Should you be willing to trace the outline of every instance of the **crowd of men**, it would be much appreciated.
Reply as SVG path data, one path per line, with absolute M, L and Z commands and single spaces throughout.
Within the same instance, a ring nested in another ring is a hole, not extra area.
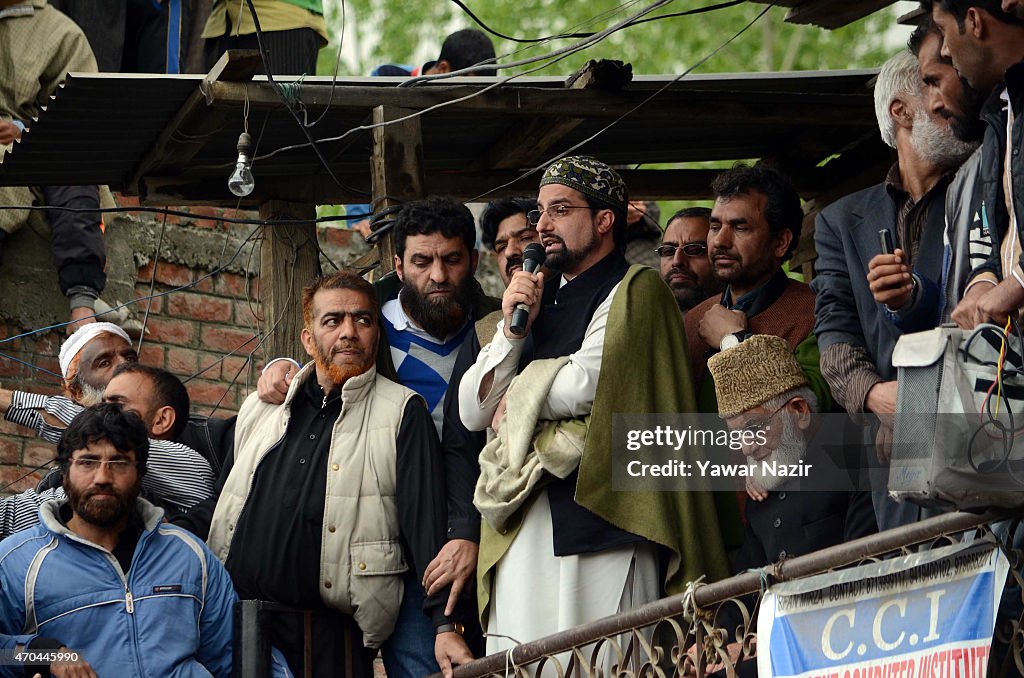
M 190 417 L 187 393 L 175 375 L 140 364 L 123 329 L 103 322 L 86 325 L 69 337 L 59 355 L 66 395 L 53 397 L 0 389 L 0 411 L 58 447 L 58 467 L 36 488 L 0 502 L 0 650 L 31 650 L 39 659 L 23 675 L 231 675 L 231 608 L 239 597 L 275 603 L 266 626 L 274 674 L 371 676 L 378 649 L 391 678 L 426 675 L 675 593 L 701 577 L 712 580 L 918 520 L 919 507 L 889 499 L 885 484 L 806 491 L 787 479 L 754 474 L 741 492 L 612 490 L 612 415 L 623 413 L 709 413 L 731 430 L 761 436 L 742 450 L 750 462 L 811 463 L 822 453 L 820 413 L 845 412 L 883 468 L 890 455 L 897 386 L 891 352 L 900 336 L 952 321 L 964 328 L 1016 319 L 1024 305 L 1024 164 L 1024 3 L 1011 0 L 935 0 L 907 46 L 882 66 L 874 90 L 879 132 L 897 158 L 883 182 L 835 202 L 815 218 L 816 274 L 808 286 L 785 267 L 801 236 L 801 199 L 784 174 L 767 164 L 738 165 L 715 178 L 713 208 L 686 208 L 669 217 L 659 242 L 648 242 L 658 213 L 634 201 L 617 170 L 591 156 L 565 156 L 546 167 L 536 195 L 493 201 L 480 216 L 481 242 L 494 253 L 505 289 L 500 299 L 487 296 L 477 282 L 477 224 L 464 204 L 439 196 L 405 204 L 396 216 L 394 272 L 372 284 L 347 269 L 310 281 L 302 296 L 304 364 L 289 355 L 271 361 L 235 419 L 212 420 Z M 539 270 L 522 266 L 538 244 L 544 253 Z M 880 248 L 879 229 L 891 231 L 893 251 Z M 608 671 L 615 659 L 607 649 L 596 659 Z M 0 664 L 0 675 L 22 675 L 22 668 Z M 631 258 L 642 249 L 659 270 Z

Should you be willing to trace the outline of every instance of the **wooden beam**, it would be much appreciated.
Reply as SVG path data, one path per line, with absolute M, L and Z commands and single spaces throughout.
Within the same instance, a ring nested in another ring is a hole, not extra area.
M 261 250 L 260 292 L 263 314 L 261 329 L 264 340 L 264 355 L 270 357 L 289 357 L 301 360 L 306 355 L 301 343 L 300 334 L 303 327 L 301 300 L 301 289 L 321 273 L 315 223 L 316 209 L 314 204 L 275 201 L 268 201 L 260 206 L 260 217 L 264 219 L 309 219 L 305 224 L 264 226 Z
M 806 2 L 795 7 L 788 12 L 785 21 L 789 23 L 802 24 L 809 24 L 828 29 L 836 29 L 845 26 L 893 4 L 896 0 L 815 0 L 811 2 Z
M 549 149 L 584 121 L 583 117 L 541 116 L 526 119 L 516 123 L 488 152 L 480 164 L 483 168 L 510 169 L 534 166 L 547 155 Z M 586 89 L 598 89 L 606 92 L 622 88 L 632 77 L 631 68 L 618 62 L 591 60 L 567 81 L 567 89 L 579 90 Z
M 238 115 L 241 111 L 219 108 L 209 109 L 208 87 L 213 83 L 220 81 L 231 81 L 235 83 L 250 80 L 262 65 L 260 52 L 252 50 L 232 50 L 224 53 L 197 89 L 185 102 L 134 171 L 127 185 L 133 187 L 138 186 L 142 177 L 164 167 L 184 167 L 203 148 L 210 136 L 220 130 L 232 114 Z M 241 133 L 242 121 L 239 116 L 237 125 Z
M 322 113 L 328 106 L 335 112 L 363 115 L 378 104 L 420 110 L 473 95 L 464 101 L 445 106 L 446 113 L 499 113 L 506 116 L 553 116 L 611 120 L 628 113 L 653 93 L 643 89 L 626 89 L 617 92 L 583 89 L 513 87 L 497 88 L 478 95 L 483 86 L 456 85 L 415 88 L 353 86 L 344 88 L 344 96 L 331 96 L 329 84 L 305 84 L 294 93 L 311 115 Z M 856 94 L 728 91 L 670 88 L 639 109 L 635 114 L 652 121 L 677 123 L 684 119 L 687 125 L 736 123 L 820 125 L 823 119 L 840 126 L 864 126 L 866 116 L 873 116 L 873 103 L 868 91 Z M 283 109 L 281 98 L 267 83 L 257 82 L 247 85 L 215 81 L 206 88 L 213 106 L 235 108 L 244 105 L 247 93 L 252 110 Z
M 466 202 L 473 199 L 488 201 L 497 198 L 536 194 L 541 173 L 528 174 L 512 171 L 490 171 L 481 173 L 438 172 L 426 174 L 421 195 L 448 195 Z M 711 180 L 722 170 L 641 170 L 619 170 L 629 189 L 631 198 L 639 200 L 704 200 L 713 198 L 710 189 Z M 242 202 L 242 207 L 255 207 L 258 201 L 274 199 L 326 204 L 360 203 L 365 200 L 365 194 L 341 189 L 330 178 L 318 175 L 311 177 L 257 177 L 256 189 L 250 198 Z M 147 177 L 143 179 L 144 205 L 204 205 L 234 207 L 239 200 L 226 190 L 226 180 L 196 177 Z M 798 192 L 806 199 L 815 197 L 835 185 L 832 171 L 815 173 L 795 178 Z M 347 185 L 360 190 L 369 189 L 367 175 L 345 175 L 338 176 Z M 216 193 L 211 192 L 211 181 L 216 185 Z
M 419 116 L 400 122 L 391 122 L 410 115 L 414 111 L 393 106 L 384 105 L 373 108 L 373 124 L 378 126 L 373 128 L 373 154 L 371 160 L 372 190 L 372 205 L 375 212 L 409 201 L 420 199 L 426 196 L 423 163 L 422 136 Z M 391 232 L 377 242 L 376 249 L 379 253 L 380 270 L 382 274 L 393 270 L 394 242 Z

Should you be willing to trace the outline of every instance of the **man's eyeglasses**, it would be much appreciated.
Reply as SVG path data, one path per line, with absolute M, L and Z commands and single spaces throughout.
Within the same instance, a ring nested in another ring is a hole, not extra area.
M 706 242 L 690 242 L 681 246 L 669 245 L 663 245 L 653 250 L 662 258 L 671 258 L 675 256 L 677 250 L 681 249 L 686 256 L 693 258 L 707 256 L 708 248 Z
M 763 419 L 757 422 L 748 424 L 739 430 L 744 432 L 748 432 L 756 436 L 758 433 L 770 431 L 771 427 L 771 423 L 775 416 L 787 406 L 794 399 L 790 399 L 770 413 Z
M 131 469 L 137 466 L 139 462 L 127 460 L 106 460 L 87 458 L 70 459 L 70 464 L 83 473 L 88 474 L 92 474 L 97 472 L 101 466 L 106 465 L 109 471 L 115 475 L 124 475 Z
M 534 226 L 538 224 L 542 214 L 546 213 L 551 220 L 558 219 L 567 216 L 569 210 L 574 209 L 590 209 L 590 206 L 577 206 L 561 204 L 549 205 L 545 210 L 534 210 L 527 213 L 527 217 L 530 224 Z

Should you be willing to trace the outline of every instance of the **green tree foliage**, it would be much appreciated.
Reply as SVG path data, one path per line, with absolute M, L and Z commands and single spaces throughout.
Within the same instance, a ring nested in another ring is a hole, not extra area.
M 895 19 L 896 10 L 882 11 L 836 31 L 784 23 L 786 8 L 771 8 L 758 23 L 705 64 L 697 72 L 841 69 L 877 66 L 893 51 L 892 38 L 885 38 Z M 398 0 L 346 0 L 342 73 L 362 75 L 381 63 L 418 63 L 436 56 L 445 35 L 459 28 L 478 27 L 456 4 L 442 0 L 425 0 L 415 3 Z M 631 62 L 636 74 L 674 74 L 685 70 L 741 29 L 764 9 L 763 5 L 746 3 L 714 12 L 645 23 L 616 33 L 602 42 L 540 71 L 536 75 L 564 75 L 576 71 L 587 59 L 618 59 Z M 601 31 L 649 4 L 641 1 L 589 0 L 464 0 L 476 15 L 492 29 L 518 38 L 534 38 L 575 31 Z M 572 44 L 572 39 L 562 39 L 535 45 L 524 45 L 494 37 L 496 50 L 505 62 L 539 55 Z M 332 45 L 321 53 L 320 73 L 333 73 L 338 41 L 342 31 L 342 0 L 326 0 L 325 10 L 332 35 Z M 712 4 L 713 0 L 677 0 L 650 16 L 682 11 Z

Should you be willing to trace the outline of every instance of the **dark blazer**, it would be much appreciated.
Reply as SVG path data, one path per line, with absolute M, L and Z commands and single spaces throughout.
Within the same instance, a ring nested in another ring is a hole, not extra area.
M 892 351 L 901 333 L 887 315 L 883 306 L 875 301 L 868 286 L 867 275 L 868 262 L 880 252 L 879 229 L 888 228 L 895 233 L 896 215 L 895 204 L 884 182 L 846 197 L 829 206 L 817 216 L 814 236 L 817 253 L 815 277 L 810 286 L 816 295 L 814 331 L 822 354 L 832 344 L 847 343 L 865 348 L 883 379 L 892 381 L 897 375 L 891 364 Z M 914 269 L 924 280 L 937 281 L 941 279 L 943 267 L 944 200 L 939 195 L 932 202 L 924 224 Z

